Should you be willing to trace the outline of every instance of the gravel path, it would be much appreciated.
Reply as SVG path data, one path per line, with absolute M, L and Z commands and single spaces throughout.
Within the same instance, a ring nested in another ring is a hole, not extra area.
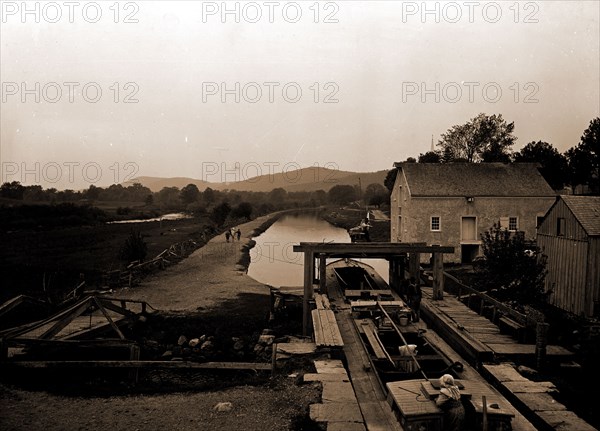
M 181 262 L 143 281 L 140 286 L 130 289 L 121 289 L 111 296 L 122 298 L 147 301 L 153 308 L 165 311 L 175 311 L 186 312 L 218 307 L 224 301 L 235 298 L 239 293 L 252 293 L 269 295 L 268 287 L 246 275 L 245 271 L 236 265 L 241 256 L 241 247 L 249 242 L 254 230 L 259 228 L 265 222 L 269 220 L 270 216 L 264 216 L 238 226 L 243 234 L 241 240 L 227 243 L 224 235 L 217 236 Z

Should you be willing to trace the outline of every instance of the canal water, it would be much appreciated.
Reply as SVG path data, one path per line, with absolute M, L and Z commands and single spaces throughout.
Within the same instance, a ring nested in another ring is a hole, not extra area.
M 327 242 L 350 243 L 350 238 L 346 230 L 330 224 L 315 215 L 306 214 L 284 215 L 267 230 L 258 237 L 253 238 L 256 244 L 250 251 L 251 262 L 248 271 L 249 276 L 262 283 L 277 287 L 284 286 L 303 286 L 303 253 L 294 253 L 293 246 L 303 242 Z M 363 259 L 364 262 L 374 267 L 384 280 L 388 280 L 388 262 L 380 259 Z

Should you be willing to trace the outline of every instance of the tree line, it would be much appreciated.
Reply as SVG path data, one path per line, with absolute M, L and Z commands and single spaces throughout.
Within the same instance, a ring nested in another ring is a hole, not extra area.
M 600 117 L 593 118 L 581 137 L 580 142 L 562 154 L 550 143 L 543 141 L 533 141 L 528 143 L 519 151 L 513 152 L 512 147 L 518 139 L 514 134 L 514 122 L 509 123 L 500 115 L 488 115 L 481 113 L 464 124 L 455 125 L 442 134 L 435 150 L 420 154 L 417 158 L 409 157 L 406 162 L 431 163 L 474 163 L 481 162 L 524 163 L 522 162 L 539 163 L 541 167 L 540 172 L 553 189 L 559 190 L 569 185 L 575 193 L 576 186 L 583 186 L 585 193 L 600 194 Z M 390 191 L 395 179 L 396 169 L 388 173 L 385 184 Z

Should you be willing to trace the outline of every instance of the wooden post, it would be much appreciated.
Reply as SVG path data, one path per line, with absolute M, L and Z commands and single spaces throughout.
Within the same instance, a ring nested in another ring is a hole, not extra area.
M 536 364 L 539 372 L 544 366 L 546 356 L 547 336 L 549 325 L 550 324 L 541 322 L 536 324 Z
M 310 332 L 311 317 L 310 302 L 313 298 L 313 268 L 314 260 L 312 251 L 304 251 L 304 285 L 303 308 L 303 335 L 307 336 Z
M 134 344 L 130 346 L 130 360 L 134 361 L 138 361 L 140 358 L 140 348 L 138 345 Z M 129 371 L 130 378 L 134 384 L 138 384 L 139 374 L 139 369 L 137 368 L 132 368 L 130 372 Z
M 410 276 L 415 278 L 416 281 L 420 283 L 420 253 L 410 253 L 409 256 L 409 270 Z
M 319 259 L 319 289 L 321 294 L 326 295 L 328 294 L 327 286 L 326 273 L 326 255 L 324 254 L 320 254 Z
M 433 300 L 442 300 L 443 298 L 444 283 L 443 262 L 443 253 L 434 252 L 433 255 Z
M 273 343 L 272 346 L 272 354 L 271 363 L 271 377 L 275 377 L 274 376 L 276 372 L 276 365 L 277 347 L 277 343 Z
M 486 397 L 484 394 L 482 397 L 482 431 L 488 431 L 488 421 L 487 406 L 487 402 Z

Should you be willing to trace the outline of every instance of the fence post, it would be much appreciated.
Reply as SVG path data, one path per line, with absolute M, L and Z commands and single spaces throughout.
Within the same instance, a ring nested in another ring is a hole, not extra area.
M 541 370 L 544 365 L 546 356 L 547 336 L 549 325 L 548 323 L 539 322 L 536 326 L 536 363 L 538 370 Z

